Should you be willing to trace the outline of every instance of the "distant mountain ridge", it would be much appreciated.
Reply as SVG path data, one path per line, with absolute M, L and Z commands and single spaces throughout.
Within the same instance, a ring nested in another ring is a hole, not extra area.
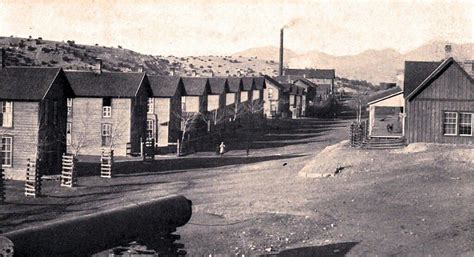
M 388 82 L 396 82 L 397 71 L 402 70 L 404 66 L 404 61 L 439 61 L 445 57 L 445 45 L 449 43 L 452 47 L 452 55 L 456 58 L 462 60 L 470 60 L 474 59 L 474 43 L 457 44 L 440 41 L 432 41 L 415 49 L 403 54 L 393 49 L 371 50 L 367 50 L 359 54 L 344 56 L 335 56 L 314 50 L 301 54 L 297 54 L 290 50 L 285 50 L 285 54 L 284 59 L 285 65 L 294 68 L 335 68 L 337 76 L 351 79 L 366 80 L 373 83 Z M 271 46 L 265 47 L 253 48 L 239 52 L 233 55 L 248 56 L 256 56 L 260 59 L 267 58 L 271 60 L 278 61 L 279 57 L 279 48 Z M 262 56 L 258 55 L 258 51 L 264 53 Z

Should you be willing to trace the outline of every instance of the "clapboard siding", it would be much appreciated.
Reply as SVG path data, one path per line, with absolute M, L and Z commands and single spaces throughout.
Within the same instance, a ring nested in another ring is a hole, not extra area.
M 443 132 L 443 115 L 445 111 L 464 112 L 469 112 L 474 113 L 474 86 L 472 82 L 456 63 L 453 62 L 449 65 L 423 90 L 416 95 L 411 101 L 407 100 L 406 104 L 407 108 L 407 138 L 410 143 L 417 142 L 426 142 L 456 144 L 474 144 L 474 136 L 446 136 Z
M 78 144 L 78 142 L 83 141 L 84 145 L 80 150 L 79 154 L 88 155 L 100 155 L 103 148 L 101 144 L 101 124 L 106 123 L 112 124 L 112 129 L 115 135 L 114 150 L 114 154 L 118 156 L 126 156 L 126 144 L 130 141 L 131 129 L 131 99 L 127 98 L 119 99 L 114 97 L 111 102 L 112 108 L 112 113 L 111 117 L 107 118 L 102 117 L 102 108 L 103 98 L 89 98 L 81 97 L 73 99 L 73 106 L 72 117 L 69 117 L 69 120 L 72 124 L 72 138 L 73 144 Z M 72 152 L 71 145 L 68 151 Z
M 13 102 L 13 128 L 0 128 L 1 132 L 6 136 L 11 136 L 13 139 L 12 167 L 4 167 L 5 174 L 8 179 L 25 180 L 25 175 L 27 159 L 35 159 L 37 154 L 38 132 L 39 125 L 38 118 L 40 102 Z

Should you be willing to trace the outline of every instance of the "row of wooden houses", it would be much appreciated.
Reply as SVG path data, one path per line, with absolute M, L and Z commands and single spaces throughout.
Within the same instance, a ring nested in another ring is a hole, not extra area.
M 20 67 L 7 67 L 3 64 L 0 73 L 0 102 L 2 106 L 0 114 L 2 146 L 2 164 L 8 178 L 23 179 L 26 159 L 38 159 L 44 174 L 58 174 L 61 168 L 61 156 L 65 151 L 77 155 L 100 155 L 104 148 L 113 149 L 116 157 L 141 153 L 144 141 L 152 139 L 157 148 L 166 149 L 175 148 L 186 132 L 186 120 L 190 114 L 199 114 L 199 120 L 190 122 L 204 124 L 206 132 L 213 130 L 226 123 L 237 121 L 249 115 L 260 118 L 284 118 L 299 117 L 304 115 L 307 87 L 299 86 L 295 83 L 280 82 L 268 76 L 258 77 L 200 77 L 154 76 L 141 72 L 105 72 L 100 68 L 95 71 L 65 71 L 60 68 Z M 305 83 L 312 83 L 303 79 Z

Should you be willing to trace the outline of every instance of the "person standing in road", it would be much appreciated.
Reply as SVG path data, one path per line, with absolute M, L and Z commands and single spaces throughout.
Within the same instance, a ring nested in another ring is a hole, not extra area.
M 221 158 L 225 152 L 225 147 L 226 147 L 224 143 L 225 142 L 221 142 L 221 144 L 219 146 L 219 151 Z

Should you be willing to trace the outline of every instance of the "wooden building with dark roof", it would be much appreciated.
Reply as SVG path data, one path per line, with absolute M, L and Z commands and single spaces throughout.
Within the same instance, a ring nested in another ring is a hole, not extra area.
M 123 156 L 130 154 L 138 154 L 141 150 L 141 144 L 146 138 L 147 106 L 148 98 L 151 94 L 150 84 L 145 73 L 104 72 L 100 71 L 67 71 L 66 75 L 76 96 L 74 100 L 69 100 L 68 133 L 68 152 L 78 152 L 83 155 L 100 155 L 103 149 L 113 149 L 116 156 Z
M 264 106 L 264 114 L 266 118 L 287 118 L 289 113 L 289 95 L 285 88 L 281 83 L 269 76 L 264 76 L 266 88 L 265 87 L 263 96 Z
M 62 154 L 66 151 L 66 117 L 67 113 L 66 100 L 75 96 L 64 73 L 61 68 L 19 67 L 2 67 L 0 71 L 0 124 L 2 160 L 2 166 L 5 171 L 7 178 L 22 180 L 26 179 L 25 175 L 27 159 L 32 161 L 37 160 L 37 166 L 42 175 L 60 174 Z
M 147 138 L 154 138 L 156 146 L 165 150 L 165 148 L 174 146 L 179 138 L 180 128 L 181 104 L 181 99 L 185 92 L 183 83 L 181 78 L 176 76 L 154 76 L 148 75 L 152 91 L 152 95 L 149 99 L 148 103 L 147 122 Z
M 207 108 L 208 96 L 210 92 L 210 86 L 208 78 L 202 77 L 182 77 L 182 81 L 184 86 L 184 94 L 182 97 L 182 113 L 203 113 L 207 112 Z
M 237 111 L 240 105 L 240 101 L 241 93 L 243 89 L 242 79 L 239 77 L 228 77 L 227 80 L 229 88 L 229 92 L 226 95 L 226 105 L 227 111 L 230 115 L 233 120 L 237 117 L 236 109 Z
M 473 130 L 474 122 L 474 89 L 473 78 L 452 58 L 448 58 L 437 65 L 433 63 L 405 62 L 405 72 L 404 91 L 407 111 L 406 130 L 407 139 L 409 143 L 420 142 L 460 144 L 466 144 L 470 145 L 474 144 L 474 135 Z

